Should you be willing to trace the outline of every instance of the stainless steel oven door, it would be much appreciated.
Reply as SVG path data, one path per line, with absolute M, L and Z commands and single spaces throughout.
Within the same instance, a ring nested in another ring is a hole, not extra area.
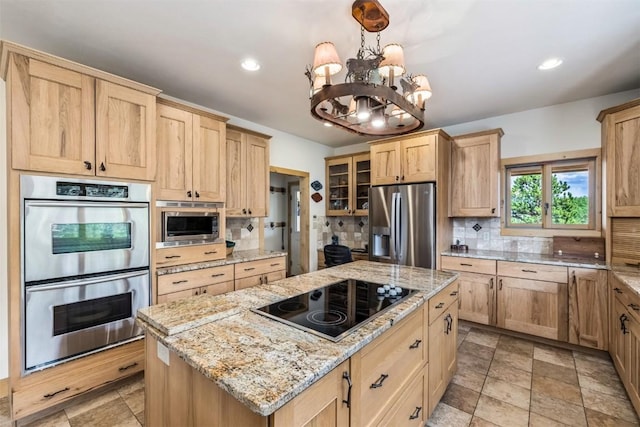
M 27 199 L 24 203 L 24 271 L 26 283 L 65 277 L 109 272 L 149 266 L 149 207 L 148 203 L 35 200 Z
M 25 371 L 31 371 L 117 343 L 122 342 L 142 334 L 142 329 L 135 324 L 136 311 L 149 305 L 149 269 L 139 271 L 74 280 L 59 283 L 29 286 L 25 288 Z

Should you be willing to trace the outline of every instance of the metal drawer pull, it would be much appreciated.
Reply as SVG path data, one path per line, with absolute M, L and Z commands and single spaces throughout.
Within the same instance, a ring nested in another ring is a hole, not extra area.
M 172 259 L 178 258 L 182 257 L 179 255 L 172 255 L 170 256 L 165 256 L 165 259 Z
M 209 251 L 203 253 L 206 255 L 215 254 L 219 251 L 215 250 L 213 251 Z
M 502 290 L 503 282 L 503 281 L 501 278 L 499 281 L 499 290 Z
M 532 273 L 536 273 L 538 272 L 534 270 L 522 269 L 523 272 Z
M 631 303 L 627 305 L 635 311 L 640 311 L 640 306 L 638 306 L 638 305 L 634 303 Z
M 625 322 L 626 322 L 629 320 L 626 314 L 622 314 L 619 319 L 620 319 L 622 333 L 624 334 L 628 334 L 629 332 L 627 329 Z
M 491 278 L 490 281 L 490 289 L 493 289 L 494 285 L 494 278 Z
M 460 263 L 461 266 L 466 266 L 470 267 L 474 266 L 472 264 L 464 263 Z
M 70 388 L 69 387 L 65 387 L 65 388 L 52 393 L 49 393 L 43 396 L 43 397 L 47 399 L 51 398 L 60 393 L 62 393 L 70 390 Z
M 256 269 L 253 267 L 249 268 L 244 268 L 244 271 L 251 271 Z
M 223 273 L 217 273 L 210 276 L 213 278 L 222 276 L 226 275 Z
M 434 307 L 437 309 L 440 309 L 444 307 L 444 303 L 442 302 L 438 304 Z
M 120 367 L 119 370 L 121 372 L 123 372 L 138 365 L 138 364 L 139 363 L 135 362 L 131 364 L 123 367 Z
M 187 280 L 178 280 L 180 281 L 176 281 L 172 282 L 172 284 L 177 285 L 177 284 L 186 283 L 189 281 Z
M 273 263 L 269 265 L 272 267 L 274 267 L 280 265 L 279 263 Z
M 616 293 L 621 294 L 623 293 L 621 289 L 616 287 L 616 288 L 613 289 Z
M 458 291 L 453 291 L 455 292 L 450 293 L 450 296 L 456 296 L 458 293 Z
M 422 409 L 422 407 L 416 407 L 412 415 L 410 415 L 409 419 L 411 420 L 416 419 L 418 418 L 420 413 Z
M 388 378 L 388 375 L 386 374 L 381 374 L 381 375 L 378 380 L 374 383 L 371 384 L 370 388 L 373 388 L 371 389 L 382 387 L 384 380 Z
M 351 401 L 351 397 L 352 383 L 349 373 L 345 371 L 343 374 L 342 378 L 347 380 L 348 386 L 347 400 L 342 400 L 343 403 L 346 403 L 348 409 L 349 408 L 350 408 Z
M 418 339 L 415 342 L 409 346 L 410 349 L 414 349 L 418 348 L 420 344 L 423 341 Z

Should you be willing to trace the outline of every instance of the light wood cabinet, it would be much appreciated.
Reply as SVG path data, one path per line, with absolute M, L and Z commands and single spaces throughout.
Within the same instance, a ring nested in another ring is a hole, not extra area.
M 387 426 L 400 425 L 410 427 L 421 427 L 425 425 L 428 417 L 428 373 L 429 369 L 427 363 L 422 370 L 418 372 L 414 379 L 405 389 L 403 393 L 382 419 L 378 425 L 381 426 Z
M 640 161 L 640 98 L 625 104 L 602 111 L 597 118 L 602 124 L 602 146 L 605 153 L 606 175 L 607 215 L 611 217 L 640 217 L 640 169 L 637 165 Z
M 204 295 L 216 295 L 232 291 L 234 290 L 234 265 L 225 265 L 223 266 L 194 270 L 171 274 L 159 275 L 157 281 L 157 302 L 162 303 L 191 296 Z
M 353 155 L 325 158 L 327 194 L 326 211 L 326 216 L 344 216 L 348 215 L 363 216 L 368 216 L 368 192 L 370 185 L 370 156 L 368 152 Z
M 437 173 L 436 167 L 437 133 L 429 133 L 416 136 L 372 143 L 370 151 L 371 165 L 371 185 L 379 185 L 399 183 L 409 183 L 431 181 L 436 181 Z
M 556 340 L 567 341 L 568 329 L 568 320 L 567 267 L 562 267 L 538 264 L 498 261 L 497 266 L 498 272 L 497 321 L 498 327 Z
M 451 146 L 451 179 L 449 203 L 449 217 L 500 217 L 500 139 L 503 135 L 502 128 L 488 131 L 473 133 L 454 137 Z
M 226 182 L 226 119 L 203 112 L 163 99 L 159 99 L 157 109 L 157 155 L 158 159 L 157 198 L 163 200 L 216 202 L 225 202 Z
M 429 369 L 428 380 L 429 384 L 428 409 L 428 416 L 432 413 L 443 395 L 457 368 L 457 340 L 458 318 L 458 282 L 456 281 L 442 291 L 436 296 L 429 300 L 429 342 L 428 355 Z
M 637 294 L 615 277 L 614 273 L 610 272 L 609 275 L 611 310 L 610 325 L 609 351 L 619 376 L 636 411 L 640 413 L 640 298 Z
M 144 180 L 154 180 L 156 171 L 155 154 L 155 93 L 151 94 L 110 82 L 76 71 L 25 56 L 11 53 L 8 72 L 9 109 L 12 168 L 45 172 Z
M 569 275 L 569 338 L 570 343 L 603 350 L 607 350 L 608 340 L 608 299 L 607 276 L 606 270 L 602 270 L 578 268 L 569 268 Z
M 242 289 L 272 282 L 286 277 L 286 256 L 283 256 L 234 264 L 235 278 L 235 290 Z
M 225 242 L 217 243 L 205 245 L 188 245 L 175 247 L 159 248 L 156 249 L 156 267 L 166 267 L 178 265 L 198 263 L 210 261 L 222 260 L 226 258 L 226 251 Z
M 226 213 L 228 217 L 264 217 L 268 216 L 269 174 L 269 137 L 227 125 L 226 140 Z

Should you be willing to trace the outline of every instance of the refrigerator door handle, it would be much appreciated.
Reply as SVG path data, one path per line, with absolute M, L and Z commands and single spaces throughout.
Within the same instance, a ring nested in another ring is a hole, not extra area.
M 392 196 L 391 201 L 391 208 L 390 231 L 390 240 L 389 244 L 390 248 L 390 257 L 393 262 L 396 257 L 396 201 L 397 193 L 394 192 L 390 195 Z
M 396 246 L 395 250 L 396 252 L 396 259 L 399 260 L 402 258 L 401 250 L 403 249 L 401 244 L 403 236 L 402 235 L 402 226 L 401 224 L 402 212 L 401 208 L 402 204 L 402 198 L 401 193 L 396 193 L 396 198 L 395 209 L 396 209 L 394 226 L 396 230 L 396 240 L 395 238 Z

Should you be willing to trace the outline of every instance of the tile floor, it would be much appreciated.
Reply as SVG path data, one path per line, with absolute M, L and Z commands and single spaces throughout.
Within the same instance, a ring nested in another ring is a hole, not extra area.
M 460 322 L 458 341 L 458 372 L 426 425 L 433 427 L 493 426 L 513 427 L 522 426 L 617 426 L 640 426 L 639 421 L 609 358 L 602 358 L 584 353 L 561 349 L 485 330 Z M 49 416 L 21 426 L 38 427 L 119 427 L 140 426 L 144 424 L 144 385 L 142 377 L 138 375 L 119 386 L 83 402 L 75 403 Z M 0 400 L 0 427 L 9 426 L 7 398 Z

